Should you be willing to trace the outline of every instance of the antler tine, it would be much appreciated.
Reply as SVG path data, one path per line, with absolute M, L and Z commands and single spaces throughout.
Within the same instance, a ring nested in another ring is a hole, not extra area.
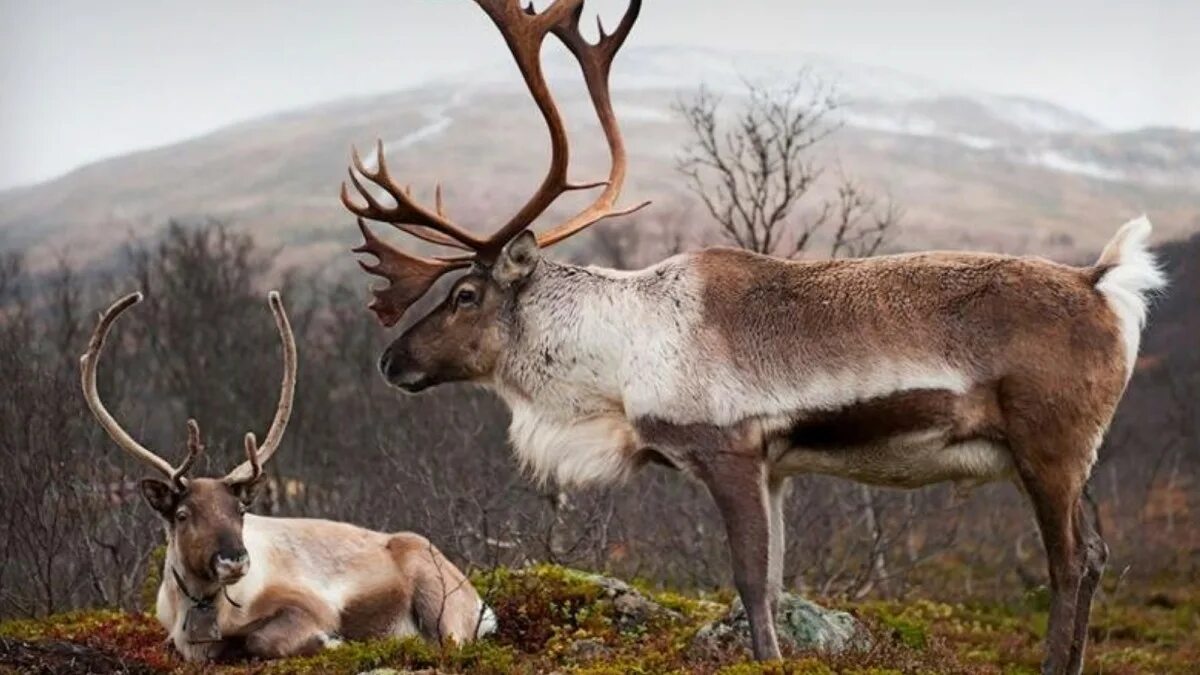
M 534 12 L 532 4 L 524 8 L 515 0 L 476 0 L 500 31 L 547 126 L 551 144 L 551 162 L 546 174 L 537 190 L 507 223 L 488 238 L 481 254 L 484 258 L 494 257 L 505 243 L 532 223 L 564 191 L 596 187 L 605 183 L 571 183 L 567 177 L 569 162 L 569 145 L 564 122 L 546 82 L 540 60 L 541 47 L 547 33 L 574 13 L 581 12 L 583 0 L 558 0 L 541 12 Z
M 247 480 L 251 482 L 258 480 L 262 474 L 262 466 L 259 460 L 258 448 L 255 434 L 252 432 L 246 432 L 244 439 L 245 452 L 250 469 L 250 474 Z
M 81 357 L 81 382 L 86 402 L 98 421 L 114 442 L 131 456 L 147 464 L 168 478 L 174 478 L 175 469 L 170 463 L 144 447 L 130 436 L 111 415 L 102 402 L 99 395 L 96 381 L 99 356 L 108 332 L 114 322 L 120 314 L 143 299 L 141 292 L 135 292 L 116 301 L 102 315 L 91 337 L 86 351 Z
M 242 463 L 229 473 L 224 480 L 231 483 L 248 481 L 258 470 L 254 465 L 267 463 L 277 450 L 287 426 L 292 411 L 297 368 L 296 347 L 293 333 L 278 291 L 271 291 L 268 296 L 269 302 L 282 341 L 284 366 L 280 396 L 275 415 L 260 451 L 256 453 L 255 458 Z
M 348 187 L 344 181 L 341 187 L 340 198 L 344 206 L 357 216 L 391 224 L 411 235 L 432 243 L 464 250 L 478 250 L 485 242 L 446 218 L 440 210 L 431 212 L 414 201 L 409 189 L 403 189 L 394 181 L 387 167 L 382 140 L 378 140 L 376 148 L 376 171 L 367 169 L 356 148 L 352 146 L 352 166 L 348 171 L 350 180 L 360 195 L 366 202 L 366 206 L 357 205 L 351 197 Z M 380 203 L 359 179 L 356 171 L 386 192 L 397 204 L 393 207 L 387 207 Z
M 360 266 L 368 273 L 387 279 L 389 285 L 371 290 L 374 298 L 369 307 L 385 326 L 391 326 L 398 322 L 407 308 L 427 292 L 440 277 L 449 272 L 469 266 L 472 262 L 473 256 L 428 259 L 410 254 L 396 248 L 378 238 L 360 217 L 357 222 L 365 242 L 352 251 L 374 256 L 378 262 L 373 265 L 359 260 Z
M 632 0 L 614 32 L 607 35 L 598 16 L 599 39 L 596 44 L 589 44 L 578 29 L 583 9 L 578 6 L 573 13 L 555 25 L 552 30 L 579 62 L 591 98 L 609 147 L 611 164 L 609 176 L 604 189 L 594 202 L 567 221 L 538 236 L 539 246 L 546 247 L 565 239 L 593 224 L 607 218 L 632 213 L 650 204 L 646 201 L 621 210 L 613 207 L 621 192 L 626 173 L 627 157 L 622 136 L 612 106 L 608 79 L 614 57 L 626 39 L 640 11 L 641 0 Z
M 187 454 L 182 464 L 174 470 L 170 478 L 173 485 L 180 491 L 186 488 L 185 476 L 204 449 L 200 436 L 199 426 L 195 419 L 188 419 L 187 424 L 188 435 L 187 446 Z

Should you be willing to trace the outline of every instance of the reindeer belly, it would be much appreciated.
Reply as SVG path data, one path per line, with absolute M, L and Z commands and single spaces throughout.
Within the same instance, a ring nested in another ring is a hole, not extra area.
M 991 390 L 985 387 L 977 387 L 965 393 L 936 389 L 907 390 L 850 404 L 836 409 L 805 413 L 769 442 L 775 470 L 785 473 L 818 473 L 839 476 L 871 484 L 901 487 L 914 487 L 945 481 L 985 482 L 1009 476 L 1013 470 L 1012 459 L 1001 433 L 1000 415 Z

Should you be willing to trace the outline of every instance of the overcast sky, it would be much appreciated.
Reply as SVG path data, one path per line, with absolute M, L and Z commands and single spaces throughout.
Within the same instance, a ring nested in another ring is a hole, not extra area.
M 40 181 L 97 159 L 180 140 L 247 118 L 347 96 L 390 91 L 423 80 L 507 57 L 488 19 L 469 0 L 0 0 L 0 187 Z M 632 40 L 641 45 L 699 45 L 722 48 L 818 52 L 986 90 L 1039 97 L 1076 110 L 1118 129 L 1163 124 L 1200 128 L 1200 0 L 995 0 L 647 0 Z M 625 0 L 589 0 L 589 5 L 608 17 L 617 16 Z

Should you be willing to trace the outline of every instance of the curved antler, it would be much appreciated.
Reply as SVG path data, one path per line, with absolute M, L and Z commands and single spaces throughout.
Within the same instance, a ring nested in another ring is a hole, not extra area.
M 364 238 L 364 244 L 351 250 L 357 253 L 366 253 L 375 257 L 378 262 L 372 265 L 359 260 L 360 265 L 367 273 L 386 278 L 389 283 L 382 288 L 372 289 L 374 298 L 369 307 L 384 325 L 390 327 L 400 320 L 406 309 L 426 293 L 440 277 L 449 272 L 469 266 L 473 257 L 441 258 L 430 259 L 409 254 L 390 245 L 377 237 L 359 217 L 357 222 Z
M 539 246 L 550 246 L 605 218 L 631 213 L 650 203 L 646 202 L 621 210 L 615 206 L 626 176 L 627 156 L 611 102 L 608 77 L 612 62 L 640 13 L 641 0 L 632 0 L 614 33 L 608 36 L 600 26 L 600 40 L 594 45 L 587 42 L 578 31 L 584 0 L 557 0 L 540 12 L 515 0 L 475 0 L 500 31 L 545 122 L 550 139 L 551 162 L 538 189 L 508 221 L 487 238 L 480 238 L 451 223 L 444 215 L 438 186 L 436 213 L 414 203 L 408 190 L 399 188 L 386 169 L 382 143 L 377 144 L 377 170 L 368 171 L 355 149 L 350 179 L 366 203 L 364 207 L 352 202 L 347 184 L 342 184 L 341 201 L 357 217 L 366 243 L 353 251 L 376 256 L 376 265 L 361 264 L 367 272 L 389 279 L 389 286 L 373 291 L 375 298 L 370 307 L 386 327 L 396 324 L 409 306 L 421 297 L 443 274 L 478 261 L 487 266 L 495 261 L 506 243 L 531 225 L 563 192 L 605 186 L 601 194 L 584 210 L 538 237 Z M 546 35 L 552 32 L 569 48 L 580 66 L 609 147 L 611 164 L 607 181 L 575 183 L 568 180 L 569 146 L 564 122 L 545 79 L 540 54 Z M 363 218 L 388 222 L 404 232 L 428 242 L 472 252 L 469 256 L 428 259 L 408 254 L 383 242 L 362 222 Z M 382 205 L 358 179 L 359 173 L 383 189 L 397 202 L 395 208 Z
M 246 432 L 244 439 L 244 445 L 247 462 L 249 466 L 249 475 L 244 482 L 255 482 L 262 476 L 262 466 L 258 456 L 258 448 L 255 434 L 252 432 Z
M 223 480 L 228 483 L 244 482 L 257 477 L 261 472 L 261 466 L 270 460 L 277 449 L 285 431 L 292 411 L 297 368 L 296 345 L 289 321 L 278 292 L 272 290 L 268 296 L 270 306 L 273 313 L 282 344 L 284 365 L 280 396 L 274 418 L 261 448 L 246 461 L 240 464 L 226 475 Z
M 179 467 L 174 470 L 170 478 L 172 483 L 177 490 L 181 491 L 186 488 L 185 476 L 204 449 L 201 439 L 198 423 L 195 419 L 191 418 L 187 421 L 188 438 L 187 443 L 187 455 Z
M 632 0 L 613 34 L 607 35 L 598 15 L 597 20 L 599 39 L 595 45 L 588 43 L 579 30 L 579 23 L 582 16 L 582 5 L 554 26 L 553 32 L 575 57 L 581 67 L 587 87 L 610 151 L 610 170 L 608 180 L 602 183 L 606 187 L 593 203 L 570 219 L 537 237 L 539 246 L 548 247 L 603 219 L 632 213 L 651 204 L 648 200 L 623 209 L 613 208 L 623 186 L 627 167 L 627 157 L 622 136 L 612 106 L 608 79 L 614 57 L 623 44 L 640 12 L 641 0 Z
M 547 126 L 551 144 L 551 161 L 546 174 L 537 190 L 508 222 L 487 239 L 486 250 L 480 253 L 493 259 L 508 241 L 530 225 L 559 196 L 566 191 L 597 187 L 605 183 L 573 183 L 568 180 L 569 156 L 569 143 L 563 120 L 547 84 L 541 65 L 540 53 L 545 36 L 563 22 L 582 12 L 583 0 L 558 0 L 540 13 L 534 12 L 532 4 L 522 9 L 518 0 L 476 0 L 500 31 Z
M 125 452 L 154 469 L 170 480 L 177 490 L 185 486 L 184 475 L 190 468 L 202 449 L 199 440 L 199 430 L 194 420 L 188 420 L 188 454 L 182 464 L 177 468 L 133 439 L 111 415 L 100 399 L 97 386 L 97 368 L 100 354 L 109 330 L 119 315 L 132 306 L 142 301 L 143 296 L 139 291 L 120 298 L 103 313 L 89 341 L 87 349 L 81 357 L 81 383 L 86 402 L 94 415 L 113 441 Z
M 476 250 L 485 244 L 482 240 L 445 218 L 440 183 L 436 188 L 435 211 L 431 212 L 413 200 L 410 188 L 402 188 L 393 180 L 387 167 L 382 140 L 378 140 L 376 148 L 376 169 L 372 171 L 366 168 L 356 148 L 352 147 L 352 168 L 348 170 L 350 180 L 368 205 L 364 207 L 356 205 L 351 198 L 346 183 L 342 183 L 340 198 L 344 206 L 357 216 L 391 224 L 409 234 L 429 242 L 464 250 Z M 381 188 L 396 202 L 395 208 L 382 205 L 359 180 L 356 171 Z

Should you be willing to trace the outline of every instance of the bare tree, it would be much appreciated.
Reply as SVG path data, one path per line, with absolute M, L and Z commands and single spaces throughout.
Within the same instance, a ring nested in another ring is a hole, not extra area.
M 123 327 L 110 345 L 113 367 L 101 372 L 100 388 L 143 438 L 167 448 L 183 443 L 176 415 L 195 415 L 211 428 L 209 452 L 216 459 L 240 456 L 243 425 L 268 422 L 277 396 L 278 362 L 260 357 L 277 349 L 277 336 L 254 309 L 266 289 L 267 251 L 218 224 L 168 226 L 154 240 L 132 243 L 125 263 L 106 276 L 87 269 L 39 271 L 16 254 L 0 255 L 0 496 L 0 617 L 32 616 L 92 605 L 141 608 L 146 578 L 161 569 L 150 553 L 160 542 L 154 514 L 137 499 L 136 481 L 142 474 L 91 420 L 78 389 L 78 356 L 99 309 L 115 295 L 139 288 L 148 291 L 144 317 Z M 713 532 L 721 529 L 718 513 L 701 487 L 665 469 L 644 471 L 619 488 L 572 492 L 567 500 L 521 477 L 506 447 L 507 414 L 496 399 L 472 387 L 447 388 L 416 399 L 388 391 L 374 364 L 386 337 L 363 310 L 361 283 L 297 276 L 284 281 L 300 351 L 301 386 L 285 457 L 271 474 L 272 510 L 280 515 L 329 517 L 383 530 L 414 530 L 426 535 L 463 571 L 549 560 L 684 589 L 727 584 L 728 550 Z M 994 517 L 1018 509 L 1020 495 L 1003 485 L 983 486 L 967 501 L 946 486 L 914 492 L 869 489 L 824 476 L 797 476 L 789 505 L 786 579 L 819 595 L 873 596 L 911 593 L 944 599 L 1010 595 L 1025 558 L 1039 558 L 1036 531 L 1029 519 Z M 1169 317 L 1186 318 L 1198 304 L 1190 278 L 1170 267 L 1179 283 L 1160 309 L 1147 339 L 1147 356 L 1101 454 L 1093 485 L 1113 554 L 1134 580 L 1195 573 L 1199 541 L 1194 498 L 1200 479 L 1200 446 L 1197 437 L 1200 359 L 1195 352 L 1193 323 L 1172 328 Z M 665 214 L 663 237 L 622 235 L 623 227 L 598 228 L 587 254 L 634 268 L 677 249 L 687 214 Z M 1177 266 L 1195 260 L 1198 241 L 1169 255 Z M 845 237 L 839 255 L 870 253 Z M 843 218 L 831 196 L 829 229 Z M 184 388 L 181 375 L 190 370 L 205 375 Z M 498 589 L 478 588 L 490 604 Z M 1045 583 L 1036 572 L 1027 583 Z
M 688 126 L 691 138 L 676 164 L 729 243 L 761 254 L 797 257 L 819 242 L 827 242 L 829 257 L 861 257 L 875 255 L 902 217 L 900 209 L 889 199 L 881 201 L 838 167 L 833 195 L 805 209 L 805 203 L 825 172 L 813 150 L 842 126 L 835 119 L 840 104 L 833 89 L 804 72 L 783 87 L 773 88 L 747 82 L 745 103 L 733 116 L 723 115 L 721 98 L 702 87 L 692 98 L 678 101 L 675 107 Z M 817 583 L 823 594 L 842 593 L 860 597 L 885 584 L 898 573 L 888 568 L 888 549 L 893 542 L 904 540 L 917 525 L 910 508 L 904 518 L 883 518 L 881 502 L 897 502 L 868 487 L 821 482 L 818 494 L 830 497 L 819 510 L 803 509 L 806 513 L 819 514 L 824 526 L 866 533 L 860 540 L 834 549 L 806 549 L 810 558 L 807 581 Z M 799 512 L 805 497 L 792 496 L 790 506 Z M 787 535 L 790 541 L 804 541 L 804 531 Z
M 840 105 L 833 89 L 817 81 L 804 71 L 794 81 L 778 89 L 747 82 L 747 97 L 743 108 L 730 119 L 722 115 L 722 99 L 703 87 L 690 99 L 679 99 L 675 107 L 690 129 L 691 139 L 677 161 L 677 169 L 687 177 L 689 186 L 719 225 L 723 236 L 734 245 L 764 254 L 797 257 L 814 243 L 814 236 L 829 231 L 829 256 L 860 257 L 875 254 L 903 214 L 889 199 L 881 204 L 856 181 L 840 172 L 835 196 L 820 203 L 803 220 L 797 215 L 802 203 L 825 172 L 814 157 L 814 147 L 841 126 L 833 118 Z

